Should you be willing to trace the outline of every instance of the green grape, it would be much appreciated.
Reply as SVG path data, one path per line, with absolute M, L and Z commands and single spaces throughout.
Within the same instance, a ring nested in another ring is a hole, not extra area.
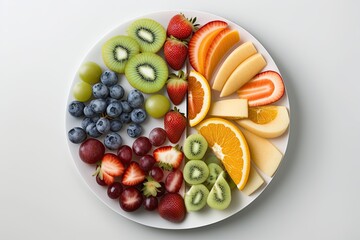
M 147 113 L 151 116 L 155 118 L 160 118 L 162 117 L 169 111 L 170 107 L 170 102 L 167 97 L 164 96 L 159 94 L 156 94 L 151 96 L 146 100 L 145 105 L 145 109 Z
M 77 83 L 76 83 L 74 87 L 73 88 L 73 95 L 75 99 L 79 101 L 84 102 L 88 101 L 91 97 L 92 95 L 92 86 L 85 82 L 81 81 Z
M 102 71 L 99 65 L 93 62 L 86 62 L 80 67 L 79 71 L 79 75 L 80 77 L 83 81 L 92 85 L 100 81 L 100 77 L 102 73 Z

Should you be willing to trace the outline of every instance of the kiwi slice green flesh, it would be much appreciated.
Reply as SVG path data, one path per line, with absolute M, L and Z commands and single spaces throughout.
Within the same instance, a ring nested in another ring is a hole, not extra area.
M 220 210 L 224 210 L 225 209 L 230 205 L 231 199 L 231 190 L 226 180 L 225 179 L 225 172 L 222 172 L 217 179 L 208 196 L 207 201 L 208 206 L 214 209 Z
M 112 38 L 106 41 L 102 47 L 102 56 L 105 64 L 109 69 L 118 73 L 124 73 L 125 67 L 129 59 L 140 52 L 140 47 L 138 43 L 132 38 L 127 36 L 119 35 Z
M 143 18 L 135 21 L 131 24 L 127 30 L 128 35 L 136 40 L 139 44 L 142 52 L 150 52 L 155 53 L 159 51 L 162 47 L 166 39 L 166 32 L 163 26 L 158 22 L 151 19 Z
M 185 165 L 183 171 L 183 175 L 186 182 L 191 185 L 199 184 L 203 183 L 207 179 L 209 174 L 209 170 L 206 164 L 201 160 L 189 160 Z
M 204 185 L 208 187 L 208 189 L 211 189 L 215 183 L 218 177 L 224 170 L 223 171 L 222 167 L 215 163 L 211 163 L 209 164 L 208 165 L 209 171 L 209 175 L 204 184 Z
M 162 89 L 166 82 L 168 77 L 168 68 L 165 60 L 158 55 L 153 53 L 140 53 L 131 58 L 126 65 L 125 70 L 125 75 L 130 84 L 135 88 L 145 93 L 154 93 Z
M 198 211 L 205 207 L 207 202 L 207 198 L 209 194 L 209 190 L 202 184 L 192 185 L 191 187 L 186 193 L 184 197 L 185 204 L 187 211 Z
M 206 140 L 202 135 L 198 134 L 193 134 L 189 136 L 185 140 L 183 149 L 186 157 L 191 160 L 196 159 L 202 159 L 204 156 L 207 150 L 208 146 L 208 144 Z

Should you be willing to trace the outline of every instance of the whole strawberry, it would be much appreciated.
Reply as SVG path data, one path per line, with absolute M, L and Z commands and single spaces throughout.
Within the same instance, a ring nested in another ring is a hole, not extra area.
M 184 201 L 182 197 L 177 193 L 166 193 L 161 199 L 158 206 L 158 211 L 160 216 L 165 219 L 172 222 L 180 222 L 184 220 L 186 213 L 186 211 Z
M 197 30 L 198 24 L 194 23 L 196 22 L 196 17 L 194 18 L 188 19 L 181 13 L 174 16 L 173 16 L 169 22 L 167 29 L 167 36 L 173 36 L 178 39 L 183 40 L 184 40 L 190 37 L 193 32 Z
M 175 106 L 174 110 L 169 111 L 165 116 L 164 119 L 164 128 L 167 134 L 168 138 L 171 143 L 177 143 L 180 139 L 186 127 L 187 123 L 187 121 L 183 113 L 180 113 L 178 109 Z
M 179 71 L 178 75 L 174 74 L 175 73 L 170 74 L 167 83 L 166 87 L 168 95 L 170 99 L 174 105 L 179 105 L 183 100 L 184 99 L 188 89 L 188 83 L 186 78 L 187 78 L 186 74 L 182 71 Z
M 168 37 L 164 45 L 164 53 L 165 59 L 168 64 L 172 69 L 177 70 L 181 69 L 183 66 L 185 62 L 188 55 L 188 50 L 187 43 L 177 39 L 173 37 Z

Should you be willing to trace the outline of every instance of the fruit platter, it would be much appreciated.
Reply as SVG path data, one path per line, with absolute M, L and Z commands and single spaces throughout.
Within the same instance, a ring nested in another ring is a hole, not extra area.
M 290 106 L 283 78 L 273 59 L 260 42 L 242 27 L 222 17 L 200 11 L 165 11 L 138 17 L 121 24 L 103 37 L 92 47 L 79 66 L 70 88 L 66 109 L 66 122 L 67 140 L 72 158 L 79 173 L 94 194 L 106 205 L 127 219 L 151 227 L 167 229 L 186 229 L 204 226 L 221 221 L 239 212 L 256 199 L 266 188 L 272 180 L 284 158 L 289 138 L 290 116 Z

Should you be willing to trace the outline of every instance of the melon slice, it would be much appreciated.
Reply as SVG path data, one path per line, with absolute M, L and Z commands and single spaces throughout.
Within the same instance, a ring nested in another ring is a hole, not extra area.
M 217 91 L 221 91 L 226 81 L 230 76 L 232 73 L 236 68 L 238 66 L 244 61 L 248 58 L 257 53 L 257 51 L 255 47 L 252 42 L 245 42 L 235 49 L 224 61 L 217 72 L 217 74 L 215 75 L 213 84 L 212 89 L 216 90 Z
M 224 30 L 228 25 L 225 21 L 216 20 L 214 21 L 209 22 L 196 31 L 190 40 L 188 47 L 189 51 L 189 60 L 192 67 L 198 72 L 200 71 L 199 56 L 199 50 L 202 42 L 205 39 L 212 34 L 211 33 L 219 29 Z
M 223 30 L 215 37 L 207 53 L 205 63 L 205 72 L 204 74 L 206 79 L 210 80 L 212 76 L 213 72 L 215 68 L 226 53 L 228 51 L 236 44 L 240 41 L 240 36 L 238 31 L 236 30 L 232 30 L 228 28 L 227 28 Z
M 242 192 L 249 196 L 252 194 L 263 185 L 265 181 L 253 166 L 251 166 L 249 175 L 247 183 L 243 189 Z

